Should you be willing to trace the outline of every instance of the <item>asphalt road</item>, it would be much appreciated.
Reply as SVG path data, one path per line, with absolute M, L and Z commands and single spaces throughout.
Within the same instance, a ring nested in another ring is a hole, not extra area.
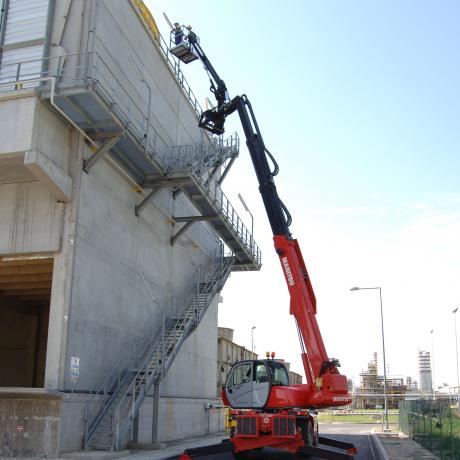
M 355 460 L 373 460 L 372 452 L 369 443 L 368 433 L 374 429 L 376 425 L 353 424 L 347 423 L 337 423 L 333 424 L 320 424 L 320 436 L 328 437 L 353 443 L 358 450 L 358 452 L 354 457 Z M 299 460 L 298 456 L 278 450 L 269 448 L 265 448 L 257 452 L 252 452 L 246 455 L 248 460 Z M 197 457 L 197 459 L 208 460 L 232 460 L 235 458 L 230 452 L 225 454 Z M 322 460 L 317 457 L 309 457 L 310 460 Z M 174 456 L 169 460 L 176 460 L 180 457 Z

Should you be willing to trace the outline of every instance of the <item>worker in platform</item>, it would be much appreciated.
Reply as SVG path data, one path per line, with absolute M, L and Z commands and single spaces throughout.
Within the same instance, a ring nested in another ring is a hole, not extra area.
M 174 23 L 174 31 L 173 29 L 175 40 L 175 45 L 180 45 L 182 42 L 184 35 L 182 28 L 179 24 L 178 22 Z
M 193 26 L 189 25 L 185 28 L 188 30 L 188 35 L 189 39 L 193 37 L 194 38 L 196 39 L 196 35 L 193 31 L 192 33 L 192 27 Z

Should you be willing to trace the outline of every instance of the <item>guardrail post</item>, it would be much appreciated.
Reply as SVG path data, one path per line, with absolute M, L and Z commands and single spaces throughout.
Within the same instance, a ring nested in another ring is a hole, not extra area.
M 16 77 L 15 81 L 18 82 L 20 80 L 21 66 L 22 63 L 18 63 L 16 73 Z M 16 84 L 14 88 L 17 90 L 22 88 L 22 84 Z
M 159 393 L 159 382 L 157 379 L 154 384 L 153 402 L 152 407 L 153 408 L 152 413 L 152 443 L 158 443 L 158 428 L 159 408 L 159 404 L 160 400 Z
M 135 397 L 136 387 L 136 383 L 135 380 L 132 384 L 132 390 L 131 407 L 131 411 L 130 409 L 131 415 L 131 417 L 134 421 L 135 409 Z
M 84 422 L 84 447 L 85 451 L 87 449 L 88 433 L 88 406 L 85 407 Z
M 163 308 L 162 311 L 162 339 L 161 358 L 161 378 L 164 378 L 164 371 L 165 351 L 165 312 Z
M 114 434 L 113 442 L 113 446 L 116 450 L 117 449 L 119 442 L 119 435 L 120 431 L 119 420 L 119 408 L 116 408 L 115 412 L 114 413 L 114 419 L 112 419 L 112 427 L 115 421 L 115 426 L 113 430 L 113 436 Z

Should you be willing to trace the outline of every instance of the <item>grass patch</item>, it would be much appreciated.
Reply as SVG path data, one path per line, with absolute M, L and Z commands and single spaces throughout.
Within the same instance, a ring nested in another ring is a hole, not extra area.
M 380 410 L 371 410 L 367 411 L 346 412 L 332 411 L 320 411 L 318 417 L 319 422 L 328 423 L 351 423 L 374 424 L 383 424 L 385 421 L 385 414 Z M 392 411 L 387 418 L 390 425 L 398 424 L 398 412 Z

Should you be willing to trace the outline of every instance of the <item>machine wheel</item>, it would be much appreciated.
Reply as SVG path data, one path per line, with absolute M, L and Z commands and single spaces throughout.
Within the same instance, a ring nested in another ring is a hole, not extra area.
M 318 445 L 319 437 L 319 431 L 318 420 L 319 419 L 315 418 L 312 424 L 313 432 L 313 445 L 316 446 Z
M 317 424 L 315 424 L 313 420 L 309 419 L 304 419 L 297 423 L 297 424 L 301 429 L 302 434 L 302 438 L 307 446 L 318 446 L 318 428 Z

